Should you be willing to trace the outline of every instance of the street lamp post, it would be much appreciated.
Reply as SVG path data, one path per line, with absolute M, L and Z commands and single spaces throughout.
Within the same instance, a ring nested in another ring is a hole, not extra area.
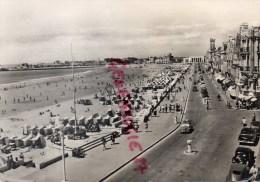
M 66 172 L 65 161 L 64 146 L 64 137 L 63 128 L 60 134 L 61 139 L 62 151 L 62 158 L 63 172 L 63 180 L 60 182 L 68 182 L 66 178 Z

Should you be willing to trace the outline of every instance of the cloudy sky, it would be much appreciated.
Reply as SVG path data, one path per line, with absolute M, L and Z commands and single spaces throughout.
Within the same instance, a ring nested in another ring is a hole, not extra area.
M 254 0 L 153 0 L 71 0 L 41 0 L 0 0 L 0 64 L 20 63 L 25 62 L 33 63 L 44 62 L 52 62 L 56 60 L 71 60 L 70 44 L 73 44 L 73 52 L 76 60 L 80 60 L 103 59 L 107 57 L 124 57 L 131 56 L 138 57 L 157 56 L 171 52 L 176 56 L 180 56 L 203 55 L 209 46 L 209 37 L 216 38 L 219 45 L 228 38 L 229 35 L 235 35 L 241 23 L 247 22 L 251 25 L 260 25 L 260 0 Z

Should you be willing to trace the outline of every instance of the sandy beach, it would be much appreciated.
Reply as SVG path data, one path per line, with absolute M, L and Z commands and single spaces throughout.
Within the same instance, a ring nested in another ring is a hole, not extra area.
M 22 133 L 21 127 L 26 124 L 29 125 L 37 125 L 48 124 L 50 120 L 50 114 L 47 110 L 51 111 L 53 115 L 58 115 L 61 117 L 72 117 L 73 115 L 70 108 L 73 104 L 72 97 L 73 99 L 72 88 L 73 83 L 72 80 L 72 76 L 65 76 L 63 77 L 59 76 L 45 79 L 34 80 L 34 84 L 30 81 L 20 86 L 16 84 L 10 84 L 4 87 L 1 87 L 0 113 L 0 118 L 1 128 L 7 133 L 13 134 L 17 136 Z M 81 73 L 75 75 L 76 98 L 87 98 L 92 100 L 93 104 L 94 105 L 88 106 L 77 104 L 77 110 L 78 116 L 83 116 L 87 117 L 92 114 L 99 113 L 99 115 L 105 114 L 109 107 L 117 109 L 118 105 L 110 106 L 103 106 L 93 99 L 96 92 L 100 97 L 102 92 L 103 92 L 107 84 L 112 84 L 111 71 L 106 70 L 106 68 L 93 69 L 89 72 Z M 163 68 L 156 65 L 152 65 L 141 67 L 134 65 L 129 66 L 124 70 L 126 75 L 125 82 L 125 86 L 128 90 L 132 87 L 141 85 L 144 78 L 143 74 L 151 76 Z M 39 115 L 40 112 L 44 113 L 43 115 Z

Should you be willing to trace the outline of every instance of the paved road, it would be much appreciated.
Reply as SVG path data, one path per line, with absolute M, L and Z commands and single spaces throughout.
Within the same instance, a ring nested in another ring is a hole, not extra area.
M 173 134 L 150 151 L 144 155 L 148 160 L 149 170 L 143 174 L 138 174 L 133 170 L 134 166 L 130 165 L 126 167 L 109 179 L 108 181 L 145 181 L 149 182 L 188 181 L 225 181 L 231 162 L 232 157 L 238 145 L 238 141 L 237 139 L 241 129 L 241 119 L 244 115 L 248 121 L 253 112 L 247 111 L 227 110 L 223 101 L 221 102 L 217 101 L 216 97 L 218 93 L 216 89 L 208 79 L 207 76 L 205 80 L 210 96 L 210 110 L 206 110 L 206 106 L 203 102 L 199 92 L 191 92 L 187 109 L 186 118 L 191 119 L 195 126 L 195 131 L 189 135 L 181 135 L 178 130 Z M 188 156 L 183 153 L 187 148 L 186 140 L 193 139 L 192 148 L 198 153 L 192 156 Z M 260 112 L 257 113 L 257 118 L 260 118 Z M 196 74 L 194 78 L 198 78 Z

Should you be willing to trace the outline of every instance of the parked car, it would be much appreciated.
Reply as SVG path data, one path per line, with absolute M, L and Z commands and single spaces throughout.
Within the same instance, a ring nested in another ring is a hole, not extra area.
M 242 128 L 240 134 L 238 138 L 239 142 L 239 144 L 250 144 L 248 145 L 252 144 L 255 145 L 257 141 L 257 134 L 255 129 L 251 128 Z
M 194 92 L 198 91 L 198 89 L 196 85 L 194 85 L 192 91 L 193 89 L 193 93 Z
M 232 163 L 240 163 L 245 165 L 249 167 L 250 168 L 252 167 L 255 161 L 254 155 L 254 151 L 253 151 L 249 148 L 242 147 L 238 147 L 235 152 L 235 155 L 232 159 Z
M 240 181 L 249 181 L 251 177 L 250 173 L 249 175 L 249 171 L 248 167 L 242 164 L 232 163 L 230 168 L 229 173 L 226 179 L 227 182 Z
M 201 94 L 202 98 L 204 98 L 209 97 L 207 89 L 203 89 L 202 91 L 201 89 Z
M 260 136 L 260 121 L 253 121 L 255 122 L 251 122 L 250 127 L 256 130 L 258 136 L 259 134 Z
M 188 134 L 193 132 L 194 131 L 194 127 L 193 126 L 189 120 L 185 120 L 181 125 L 180 127 L 181 127 L 180 133 L 183 134 Z

